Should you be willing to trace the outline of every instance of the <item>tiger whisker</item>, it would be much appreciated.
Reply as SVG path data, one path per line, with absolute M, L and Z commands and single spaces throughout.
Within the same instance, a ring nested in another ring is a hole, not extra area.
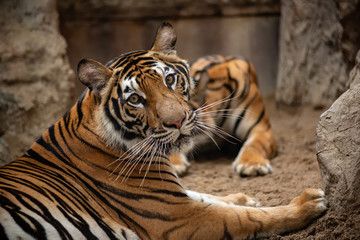
M 231 97 L 232 94 L 233 96 L 234 91 L 232 92 L 227 96 L 226 97 L 212 103 L 207 105 L 207 101 L 204 102 L 199 108 L 205 107 L 208 106 L 217 105 L 223 103 L 224 100 L 227 100 L 224 102 L 231 100 L 235 98 L 236 96 L 235 97 Z
M 216 112 L 230 112 L 234 110 L 235 109 L 219 109 L 217 110 L 205 111 L 201 111 L 197 113 L 199 114 L 209 113 Z
M 204 117 L 209 116 L 215 119 L 216 118 L 220 118 L 224 117 L 229 118 L 239 119 L 240 118 L 245 118 L 238 115 L 239 114 L 223 113 L 218 113 L 220 114 L 213 113 L 209 114 L 203 113 L 205 114 L 198 114 L 198 117 Z
M 140 184 L 140 187 L 142 187 L 144 183 L 145 180 L 150 168 L 153 158 L 153 156 L 150 156 L 147 160 L 146 158 L 146 162 L 148 162 L 148 164 L 143 178 Z M 142 165 L 141 169 L 143 167 Z
M 117 181 L 120 176 L 128 169 L 128 170 L 124 176 L 124 179 L 121 181 L 123 182 L 125 178 L 127 179 L 130 174 L 131 174 L 133 170 L 132 169 L 136 167 L 136 166 L 143 156 L 145 154 L 141 151 L 147 146 L 151 145 L 152 140 L 152 136 L 149 136 L 138 143 L 131 148 L 122 155 L 122 156 L 127 155 L 125 159 L 120 159 L 116 160 L 121 162 L 126 161 L 125 165 L 122 168 L 118 173 L 118 175 L 114 181 Z M 119 163 L 119 165 L 112 171 L 114 172 L 120 167 L 121 163 Z
M 151 141 L 147 142 L 145 146 L 141 149 L 142 151 L 140 155 L 135 155 L 135 160 L 132 161 L 129 165 L 130 167 L 125 174 L 125 176 L 123 180 L 121 181 L 127 180 L 141 160 L 144 160 L 146 161 L 146 157 L 148 156 L 150 150 L 152 150 L 154 145 L 155 139 L 152 138 Z M 140 173 L 142 168 L 141 166 L 139 172 Z M 143 162 L 142 166 L 143 166 L 144 165 L 144 161 Z M 124 170 L 123 173 L 125 170 L 124 168 Z
M 142 148 L 148 144 L 150 138 L 147 138 L 141 141 L 123 154 L 115 161 L 113 162 L 117 162 L 120 161 L 120 162 L 112 172 L 111 174 L 112 174 L 120 167 L 121 163 L 122 162 L 126 161 L 126 162 L 122 169 L 118 174 L 119 177 L 134 161 L 134 158 L 138 156 L 138 152 L 140 152 Z M 124 158 L 125 154 L 127 156 Z
M 235 109 L 232 108 L 228 109 L 222 109 L 207 111 L 200 111 L 196 114 L 200 116 L 215 114 L 219 112 L 226 114 L 227 113 L 235 115 L 234 111 L 240 109 Z M 246 113 L 256 114 L 256 112 L 254 111 L 252 111 L 248 109 L 246 109 Z
M 201 116 L 204 115 L 222 114 L 234 114 L 235 110 L 235 109 L 230 108 L 232 109 L 219 109 L 208 111 L 203 111 L 197 112 L 197 115 Z
M 232 135 L 228 133 L 216 125 L 199 121 L 196 122 L 202 127 L 221 138 L 229 142 L 229 143 L 236 144 L 228 139 L 229 138 L 231 138 L 237 141 L 241 141 L 239 139 Z
M 146 162 L 146 158 L 150 156 L 149 155 L 153 149 L 155 144 L 156 144 L 156 140 L 154 138 L 148 145 L 144 147 L 142 154 L 140 155 L 143 159 L 144 157 Z M 142 168 L 144 164 L 144 160 L 143 163 L 139 170 L 139 174 L 142 170 Z
M 140 182 L 140 187 L 142 187 L 148 173 L 150 169 L 151 165 L 153 161 L 154 160 L 158 159 L 160 164 L 160 157 L 157 157 L 156 154 L 160 150 L 159 143 L 161 147 L 162 150 L 164 145 L 161 141 L 157 140 L 155 140 L 154 144 L 151 150 L 150 154 L 147 158 L 146 162 L 148 162 L 147 166 L 146 171 L 143 178 L 141 184 Z M 162 179 L 160 170 L 160 166 L 159 168 L 159 171 L 161 179 Z M 142 169 L 143 165 L 141 168 Z
M 137 148 L 143 144 L 144 144 L 144 142 L 148 141 L 148 139 L 152 137 L 152 135 L 148 137 L 144 139 L 143 139 L 130 148 L 125 152 L 117 159 L 111 163 L 106 166 L 107 167 L 109 167 L 115 163 L 119 161 L 123 161 L 123 159 L 122 159 L 124 156 L 129 154 L 129 152 L 131 152 L 136 148 Z
M 158 148 L 160 155 L 165 155 L 165 147 L 163 146 L 166 146 L 162 143 L 161 142 L 159 149 Z M 161 172 L 161 158 L 159 158 L 161 157 L 157 158 L 158 162 L 158 169 L 161 180 L 163 181 L 162 175 Z
M 205 129 L 201 128 L 205 126 L 198 126 L 196 127 L 200 130 L 205 134 L 212 140 L 219 150 L 221 150 L 219 146 L 215 140 L 211 135 L 212 134 L 209 134 L 206 130 L 208 129 Z
M 208 103 L 206 102 L 197 109 L 195 110 L 196 112 L 201 111 L 199 112 L 204 111 L 217 105 L 219 105 L 223 103 L 228 102 L 236 98 L 238 96 L 230 97 L 233 93 L 233 91 L 230 95 L 224 98 L 214 102 L 210 104 L 206 104 Z

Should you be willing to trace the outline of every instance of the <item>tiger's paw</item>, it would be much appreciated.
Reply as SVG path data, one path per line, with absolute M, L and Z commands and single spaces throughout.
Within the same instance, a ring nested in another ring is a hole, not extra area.
M 239 158 L 233 162 L 233 167 L 236 173 L 240 176 L 245 176 L 243 177 L 251 176 L 266 175 L 272 172 L 272 168 L 269 160 L 261 157 L 255 157 L 250 160 L 249 159 Z
M 169 157 L 176 174 L 180 177 L 184 175 L 187 171 L 190 164 L 187 159 L 185 155 L 183 154 L 179 154 L 181 155 L 171 156 Z
M 299 209 L 299 213 L 301 218 L 310 219 L 317 217 L 323 213 L 327 208 L 328 203 L 325 197 L 325 193 L 320 189 L 307 189 L 303 191 L 303 192 L 300 196 L 293 199 L 290 203 L 290 205 L 294 205 Z

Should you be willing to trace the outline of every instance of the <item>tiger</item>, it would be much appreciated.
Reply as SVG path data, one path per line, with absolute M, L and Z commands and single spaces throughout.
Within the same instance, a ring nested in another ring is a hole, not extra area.
M 210 115 L 214 119 L 213 123 L 207 124 L 207 128 L 213 131 L 218 135 L 231 143 L 242 142 L 242 146 L 235 159 L 232 165 L 236 173 L 241 176 L 248 176 L 265 175 L 273 172 L 269 159 L 273 158 L 276 154 L 276 143 L 269 119 L 266 113 L 259 88 L 257 77 L 253 64 L 247 59 L 241 56 L 231 56 L 211 55 L 199 58 L 191 65 L 190 69 L 191 77 L 193 78 L 195 87 L 191 93 L 190 104 L 193 108 L 203 108 L 202 114 Z M 178 175 L 181 176 L 185 174 L 190 164 L 185 153 L 170 157 Z M 241 145 L 235 143 L 235 147 Z M 201 141 L 206 142 L 206 138 Z
M 20 158 L 0 168 L 0 239 L 192 239 L 245 239 L 291 231 L 304 227 L 327 209 L 326 197 L 321 189 L 307 189 L 287 205 L 274 207 L 259 207 L 256 200 L 243 193 L 237 193 L 221 197 L 184 189 L 168 157 L 188 151 L 203 133 L 198 126 L 201 114 L 189 106 L 190 93 L 194 87 L 187 61 L 178 56 L 175 49 L 176 33 L 171 24 L 163 23 L 158 29 L 151 49 L 135 51 L 123 54 L 106 64 L 90 59 L 82 59 L 77 66 L 77 78 L 87 87 L 74 106 L 40 136 Z M 212 120 L 206 117 L 200 121 Z

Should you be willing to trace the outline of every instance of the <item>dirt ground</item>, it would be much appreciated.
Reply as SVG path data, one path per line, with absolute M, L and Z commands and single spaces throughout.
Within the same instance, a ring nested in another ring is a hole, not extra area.
M 315 130 L 321 113 L 327 109 L 315 110 L 310 107 L 304 107 L 292 109 L 277 108 L 274 99 L 270 97 L 264 100 L 276 138 L 278 147 L 278 155 L 272 159 L 273 174 L 263 176 L 242 178 L 237 176 L 231 167 L 231 163 L 237 152 L 237 146 L 231 145 L 223 146 L 221 151 L 217 150 L 215 144 L 211 154 L 202 154 L 202 157 L 194 154 L 196 161 L 192 161 L 188 173 L 182 178 L 182 182 L 186 189 L 217 195 L 225 195 L 238 192 L 243 192 L 259 200 L 262 206 L 270 206 L 285 205 L 307 188 L 322 188 L 322 182 L 316 157 L 316 139 Z M 360 206 L 354 206 L 341 213 L 337 213 L 329 210 L 305 229 L 285 235 L 273 235 L 268 239 L 360 239 Z M 224 156 L 224 152 L 231 153 Z

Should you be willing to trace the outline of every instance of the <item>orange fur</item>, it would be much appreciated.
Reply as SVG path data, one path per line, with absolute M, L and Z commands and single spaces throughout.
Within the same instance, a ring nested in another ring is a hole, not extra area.
M 184 152 L 183 145 L 189 145 L 189 139 L 196 127 L 193 120 L 197 116 L 188 104 L 188 96 L 191 84 L 186 63 L 174 56 L 172 62 L 161 57 L 162 53 L 154 52 L 164 50 L 168 54 L 174 54 L 172 43 L 168 46 L 161 35 L 165 31 L 167 39 L 174 40 L 167 35 L 174 33 L 170 24 L 164 24 L 159 30 L 153 51 L 142 51 L 125 54 L 109 63 L 107 67 L 95 61 L 86 60 L 80 61 L 78 74 L 81 81 L 89 87 L 69 112 L 41 135 L 25 154 L 16 160 L 0 169 L 0 236 L 11 239 L 194 239 L 237 239 L 248 238 L 295 230 L 304 226 L 326 209 L 326 202 L 322 190 L 307 190 L 288 205 L 269 208 L 244 207 L 235 205 L 256 205 L 255 201 L 242 193 L 219 197 L 184 190 L 177 177 L 168 157 L 171 152 Z M 173 85 L 166 83 L 165 78 L 173 73 L 177 80 Z M 170 124 L 179 121 L 180 113 L 186 113 L 181 123 Z M 169 107 L 169 112 L 164 111 L 163 106 Z M 159 103 L 172 103 L 163 105 Z

